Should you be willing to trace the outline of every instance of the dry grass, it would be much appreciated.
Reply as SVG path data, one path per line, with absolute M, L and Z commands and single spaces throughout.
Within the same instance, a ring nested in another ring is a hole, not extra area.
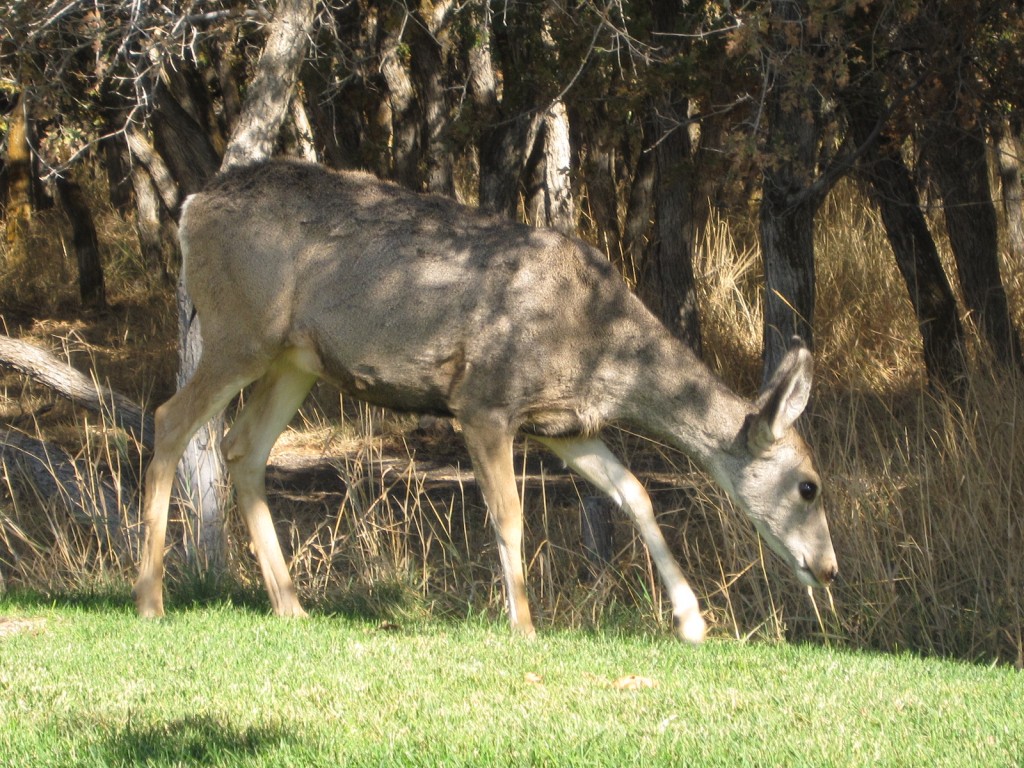
M 936 396 L 926 390 L 915 321 L 879 222 L 852 187 L 842 187 L 829 201 L 818 225 L 817 391 L 806 425 L 828 485 L 830 517 L 843 577 L 831 594 L 809 595 L 772 556 L 763 551 L 751 527 L 684 457 L 625 431 L 608 434 L 614 450 L 638 471 L 650 489 L 667 535 L 702 599 L 714 632 L 740 637 L 803 638 L 852 646 L 1024 664 L 1024 532 L 1019 511 L 1024 493 L 1024 383 L 979 361 L 962 404 Z M 369 611 L 386 616 L 498 613 L 503 605 L 494 542 L 458 436 L 339 399 L 329 388 L 320 388 L 274 451 L 271 490 L 278 529 L 306 602 L 323 609 Z M 667 631 L 667 606 L 645 550 L 624 521 L 617 521 L 615 561 L 592 583 L 580 583 L 587 566 L 580 544 L 579 505 L 591 491 L 525 442 L 518 455 L 527 521 L 526 553 L 533 602 L 543 625 L 622 625 Z M 4 312 L 18 335 L 65 339 L 71 359 L 136 397 L 158 401 L 168 391 L 174 360 L 168 289 L 147 278 L 114 221 L 108 234 L 122 245 L 108 249 L 109 289 L 118 307 L 103 318 L 76 319 L 63 298 L 49 305 L 48 315 Z M 124 593 L 135 565 L 91 530 L 27 494 L 11 479 L 0 507 L 0 572 L 11 586 L 58 592 L 113 585 Z M 707 360 L 731 384 L 750 395 L 759 381 L 760 328 L 759 257 L 749 232 L 735 222 L 713 221 L 698 262 Z M 13 378 L 3 379 L 4 417 L 29 432 L 36 428 L 82 455 L 124 489 L 133 489 L 140 461 L 115 430 L 86 424 L 83 416 Z M 259 593 L 259 577 L 239 523 L 232 518 L 230 566 L 233 579 L 245 592 Z M 1007 263 L 1006 272 L 1018 328 L 1024 320 L 1023 264 Z M 121 463 L 109 460 L 108 440 L 116 440 Z M 175 542 L 185 539 L 181 519 L 172 521 Z

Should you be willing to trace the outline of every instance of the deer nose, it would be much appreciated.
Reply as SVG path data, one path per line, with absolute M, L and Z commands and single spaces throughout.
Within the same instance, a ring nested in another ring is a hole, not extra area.
M 839 572 L 838 565 L 834 562 L 825 566 L 816 574 L 818 579 L 824 587 L 833 583 L 838 578 Z

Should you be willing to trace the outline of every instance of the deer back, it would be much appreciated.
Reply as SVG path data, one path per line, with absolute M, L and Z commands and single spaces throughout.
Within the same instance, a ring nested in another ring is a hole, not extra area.
M 325 376 L 362 399 L 399 409 L 457 415 L 469 408 L 503 408 L 515 423 L 530 423 L 545 435 L 593 430 L 614 413 L 620 395 L 629 389 L 638 358 L 664 331 L 642 308 L 600 253 L 574 238 L 492 217 L 449 200 L 413 193 L 364 173 L 328 171 L 317 165 L 278 160 L 228 172 L 185 203 L 181 226 L 187 285 L 199 312 L 206 342 L 260 356 L 273 356 L 285 347 L 307 345 L 316 350 Z

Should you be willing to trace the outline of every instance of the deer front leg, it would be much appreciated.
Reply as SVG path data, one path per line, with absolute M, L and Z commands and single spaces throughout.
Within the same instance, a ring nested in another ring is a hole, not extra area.
M 513 629 L 529 639 L 536 635 L 527 599 L 522 552 L 523 526 L 523 513 L 516 486 L 512 450 L 514 436 L 505 428 L 486 422 L 463 421 L 463 432 L 470 453 L 475 475 L 484 497 L 489 516 L 496 533 L 510 622 Z
M 671 553 L 654 516 L 652 503 L 642 484 L 610 451 L 600 439 L 568 439 L 534 438 L 549 448 L 571 468 L 612 498 L 631 518 L 645 544 L 671 600 L 675 633 L 683 640 L 693 643 L 703 642 L 706 631 L 706 623 L 701 615 L 696 597 Z
M 279 616 L 303 617 L 307 615 L 301 605 L 280 546 L 267 503 L 265 483 L 266 464 L 273 445 L 300 405 L 316 380 L 317 376 L 289 366 L 286 358 L 280 358 L 258 384 L 221 445 L 236 489 L 237 504 L 246 523 L 274 613 Z

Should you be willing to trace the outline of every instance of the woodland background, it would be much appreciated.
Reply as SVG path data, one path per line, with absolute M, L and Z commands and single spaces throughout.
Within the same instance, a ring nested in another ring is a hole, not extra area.
M 340 167 L 354 167 L 535 224 L 576 232 L 602 249 L 649 306 L 733 386 L 752 395 L 795 332 L 816 348 L 819 392 L 806 425 L 826 476 L 843 579 L 822 607 L 796 587 L 714 488 L 682 459 L 627 433 L 616 433 L 617 448 L 645 472 L 664 526 L 720 632 L 794 637 L 1024 663 L 1024 538 L 1020 515 L 1024 451 L 1021 327 L 1024 322 L 1024 214 L 1021 189 L 1024 14 L 1018 2 L 775 0 L 755 2 L 370 2 L 13 2 L 0 2 L 0 130 L 4 135 L 2 308 L 7 335 L 54 350 L 135 401 L 155 405 L 174 390 L 177 360 L 175 220 L 182 200 L 217 172 L 261 67 L 273 73 L 266 32 L 273 23 L 293 23 L 302 65 L 269 78 L 291 97 L 276 149 Z M 455 467 L 466 465 L 445 428 L 389 419 L 320 390 L 282 443 L 295 447 L 277 485 L 281 525 L 301 588 L 333 608 L 352 599 L 371 610 L 455 613 L 501 606 L 492 548 L 470 477 L 422 463 L 440 450 Z M 122 589 L 132 564 L 138 481 L 147 441 L 125 426 L 126 407 L 96 393 L 99 418 L 56 399 L 19 374 L 4 378 L 7 499 L 0 509 L 0 571 L 9 585 L 60 591 L 107 581 Z M 580 588 L 579 487 L 531 454 L 523 454 L 530 579 L 546 619 L 577 624 L 609 620 L 623 604 L 657 625 L 664 620 L 661 595 L 641 547 L 622 529 L 611 568 Z M 182 582 L 204 583 L 208 559 L 184 510 Z M 216 543 L 218 568 L 243 590 L 256 577 L 243 549 Z M 47 465 L 59 483 L 51 491 L 31 468 Z M 20 348 L 3 354 L 7 366 L 26 371 Z

